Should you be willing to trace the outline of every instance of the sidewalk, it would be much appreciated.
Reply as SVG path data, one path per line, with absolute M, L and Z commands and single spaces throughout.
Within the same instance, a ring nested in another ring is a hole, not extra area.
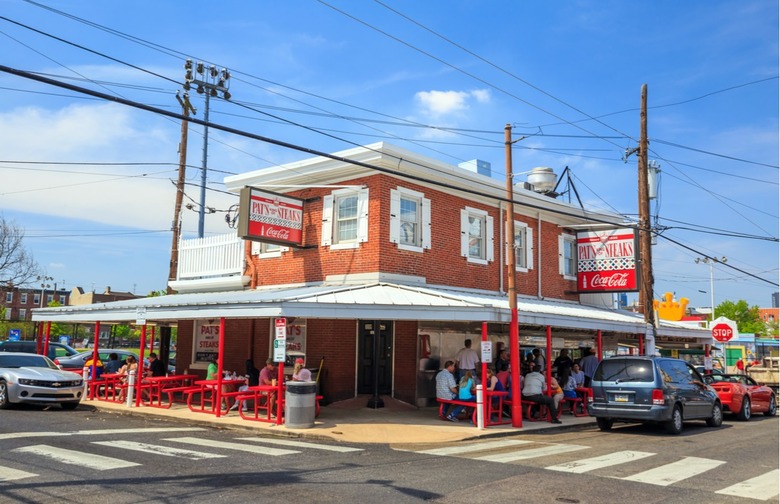
M 82 405 L 91 406 L 99 410 L 125 414 L 175 419 L 199 425 L 232 429 L 246 429 L 278 436 L 361 443 L 403 444 L 426 443 L 430 444 L 461 441 L 483 438 L 509 436 L 526 433 L 554 432 L 566 429 L 596 426 L 593 417 L 575 417 L 567 413 L 561 416 L 562 424 L 552 424 L 548 422 L 530 422 L 523 418 L 523 428 L 513 428 L 510 424 L 488 427 L 480 431 L 468 421 L 454 423 L 438 419 L 438 407 L 417 408 L 388 397 L 383 397 L 385 408 L 373 409 L 366 407 L 369 396 L 359 396 L 353 399 L 338 402 L 323 406 L 313 428 L 305 429 L 289 429 L 285 426 L 244 420 L 234 411 L 223 417 L 190 411 L 185 405 L 176 404 L 169 409 L 150 407 L 127 408 L 124 404 L 94 400 L 83 400 Z

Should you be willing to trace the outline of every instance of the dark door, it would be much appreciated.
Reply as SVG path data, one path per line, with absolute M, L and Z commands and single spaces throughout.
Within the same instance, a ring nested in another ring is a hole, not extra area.
M 392 383 L 392 335 L 392 321 L 371 321 L 361 320 L 359 324 L 358 357 L 358 382 L 357 386 L 359 394 L 373 394 L 375 378 L 376 376 L 378 387 L 378 394 L 387 395 L 391 393 Z

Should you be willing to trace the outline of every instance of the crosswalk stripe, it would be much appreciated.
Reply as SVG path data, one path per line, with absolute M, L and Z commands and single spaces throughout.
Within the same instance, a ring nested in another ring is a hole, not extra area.
M 531 441 L 517 440 L 502 440 L 500 441 L 494 441 L 471 444 L 460 445 L 441 448 L 432 449 L 417 451 L 415 450 L 416 453 L 431 455 L 445 456 L 462 454 L 491 449 L 502 448 L 532 443 Z
M 321 444 L 297 441 L 277 439 L 259 438 L 236 438 L 239 440 L 285 446 L 291 446 L 295 447 L 316 449 L 343 453 L 350 452 L 363 451 L 362 449 L 350 447 L 325 445 Z
M 780 470 L 775 469 L 764 474 L 744 481 L 715 492 L 716 494 L 720 494 L 762 500 L 768 500 L 777 497 L 779 493 L 778 484 L 780 477 Z
M 145 443 L 122 440 L 116 440 L 112 441 L 102 441 L 92 442 L 92 444 L 118 448 L 146 453 L 175 457 L 180 457 L 195 460 L 214 458 L 222 458 L 226 457 L 225 455 L 195 451 L 186 449 L 169 447 Z
M 167 441 L 185 443 L 200 446 L 205 446 L 211 448 L 221 448 L 248 452 L 258 454 L 275 456 L 295 454 L 300 453 L 299 451 L 280 449 L 264 446 L 250 445 L 228 442 L 187 437 L 175 438 L 164 439 Z
M 181 427 L 179 428 L 165 427 L 159 428 L 143 428 L 121 429 L 86 430 L 75 431 L 71 434 L 76 435 L 99 435 L 106 434 L 117 435 L 143 433 L 158 433 L 162 432 L 166 433 L 185 432 L 193 432 L 206 430 L 205 428 L 195 427 Z
M 24 471 L 11 468 L 5 467 L 0 466 L 0 481 L 9 481 L 21 479 L 38 476 L 38 474 L 31 473 Z
M 33 445 L 15 449 L 14 452 L 29 453 L 49 458 L 62 463 L 86 467 L 100 471 L 131 467 L 139 465 L 139 464 L 115 458 L 102 456 L 92 453 L 70 450 L 44 445 Z
M 540 448 L 522 450 L 476 457 L 476 460 L 499 462 L 503 463 L 545 456 L 554 455 L 585 449 L 589 447 L 578 445 L 558 444 Z
M 655 453 L 632 451 L 620 451 L 596 457 L 583 459 L 561 464 L 546 467 L 546 469 L 556 471 L 580 474 L 602 468 L 629 462 L 655 455 Z
M 686 457 L 681 460 L 673 463 L 668 464 L 621 479 L 631 481 L 646 483 L 661 486 L 667 486 L 705 472 L 726 463 L 725 461 L 721 461 L 695 457 Z

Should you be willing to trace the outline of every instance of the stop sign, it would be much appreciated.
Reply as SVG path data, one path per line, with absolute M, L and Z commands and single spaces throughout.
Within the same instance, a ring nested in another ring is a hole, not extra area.
M 731 340 L 734 334 L 732 328 L 728 325 L 723 323 L 719 323 L 712 327 L 712 335 L 715 340 L 719 342 L 727 342 Z

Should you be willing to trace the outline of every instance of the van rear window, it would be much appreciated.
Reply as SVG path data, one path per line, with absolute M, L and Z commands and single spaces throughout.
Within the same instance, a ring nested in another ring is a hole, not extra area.
M 653 362 L 643 359 L 615 359 L 617 360 L 606 359 L 601 362 L 594 376 L 594 381 L 636 382 L 654 382 L 653 366 Z

